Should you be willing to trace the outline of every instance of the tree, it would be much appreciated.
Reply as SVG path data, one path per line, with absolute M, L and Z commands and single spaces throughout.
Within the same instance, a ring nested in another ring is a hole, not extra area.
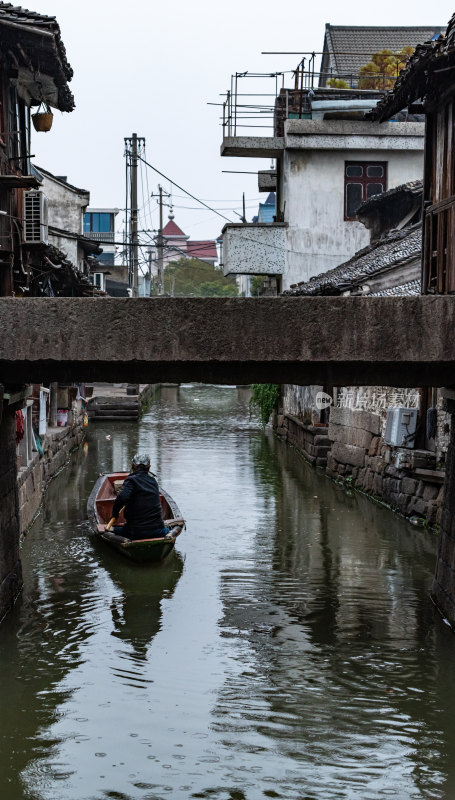
M 359 89 L 375 89 L 380 90 L 393 88 L 397 77 L 414 51 L 414 47 L 408 46 L 401 50 L 398 54 L 392 52 L 391 50 L 385 49 L 373 55 L 371 61 L 359 69 Z
M 349 85 L 346 80 L 345 80 L 341 78 L 332 77 L 327 81 L 327 85 L 332 88 L 339 89 L 345 89 L 349 88 Z
M 234 278 L 226 278 L 220 269 L 207 262 L 194 258 L 188 259 L 183 257 L 167 264 L 164 270 L 164 294 L 179 297 L 215 297 L 238 296 L 237 285 Z
M 252 277 L 250 281 L 250 292 L 251 296 L 257 296 L 261 295 L 264 288 L 264 275 L 258 275 Z

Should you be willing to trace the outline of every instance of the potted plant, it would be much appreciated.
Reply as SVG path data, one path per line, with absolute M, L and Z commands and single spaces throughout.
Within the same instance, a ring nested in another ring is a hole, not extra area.
M 32 114 L 32 120 L 35 130 L 39 132 L 47 132 L 51 129 L 53 121 L 53 114 L 47 102 L 42 101 L 36 113 Z

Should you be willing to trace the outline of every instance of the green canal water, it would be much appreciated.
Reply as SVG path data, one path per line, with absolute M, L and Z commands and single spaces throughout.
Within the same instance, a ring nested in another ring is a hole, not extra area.
M 42 511 L 22 547 L 25 587 L 14 611 L 0 628 L 0 800 L 150 800 L 200 798 L 211 800 L 306 800 L 453 799 L 455 795 L 455 637 L 434 611 L 428 595 L 435 560 L 436 540 L 360 496 L 346 492 L 312 470 L 298 454 L 249 421 L 247 392 L 231 388 L 190 385 L 164 389 L 140 424 L 91 424 L 86 443 L 50 486 Z M 99 473 L 127 467 L 132 454 L 138 449 L 150 451 L 152 467 L 187 519 L 187 529 L 178 540 L 176 556 L 165 565 L 144 567 L 131 565 L 93 540 L 86 522 L 86 500 Z

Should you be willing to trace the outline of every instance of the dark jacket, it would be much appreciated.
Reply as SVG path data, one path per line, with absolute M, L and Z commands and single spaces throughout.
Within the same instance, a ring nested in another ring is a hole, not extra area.
M 129 474 L 125 480 L 121 491 L 113 505 L 113 516 L 117 516 L 122 508 L 126 506 L 124 513 L 127 523 L 125 534 L 132 539 L 138 539 L 159 537 L 162 533 L 164 525 L 163 524 L 158 485 L 156 479 L 147 472 L 141 470 L 134 473 Z

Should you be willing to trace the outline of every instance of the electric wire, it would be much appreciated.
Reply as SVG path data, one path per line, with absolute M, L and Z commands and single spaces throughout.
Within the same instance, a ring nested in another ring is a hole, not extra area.
M 181 190 L 187 195 L 197 202 L 204 206 L 215 214 L 226 220 L 228 222 L 233 222 L 229 218 L 209 206 L 204 202 L 188 191 L 183 187 L 179 185 L 173 181 L 167 176 L 140 156 L 138 156 L 146 165 L 174 186 Z

